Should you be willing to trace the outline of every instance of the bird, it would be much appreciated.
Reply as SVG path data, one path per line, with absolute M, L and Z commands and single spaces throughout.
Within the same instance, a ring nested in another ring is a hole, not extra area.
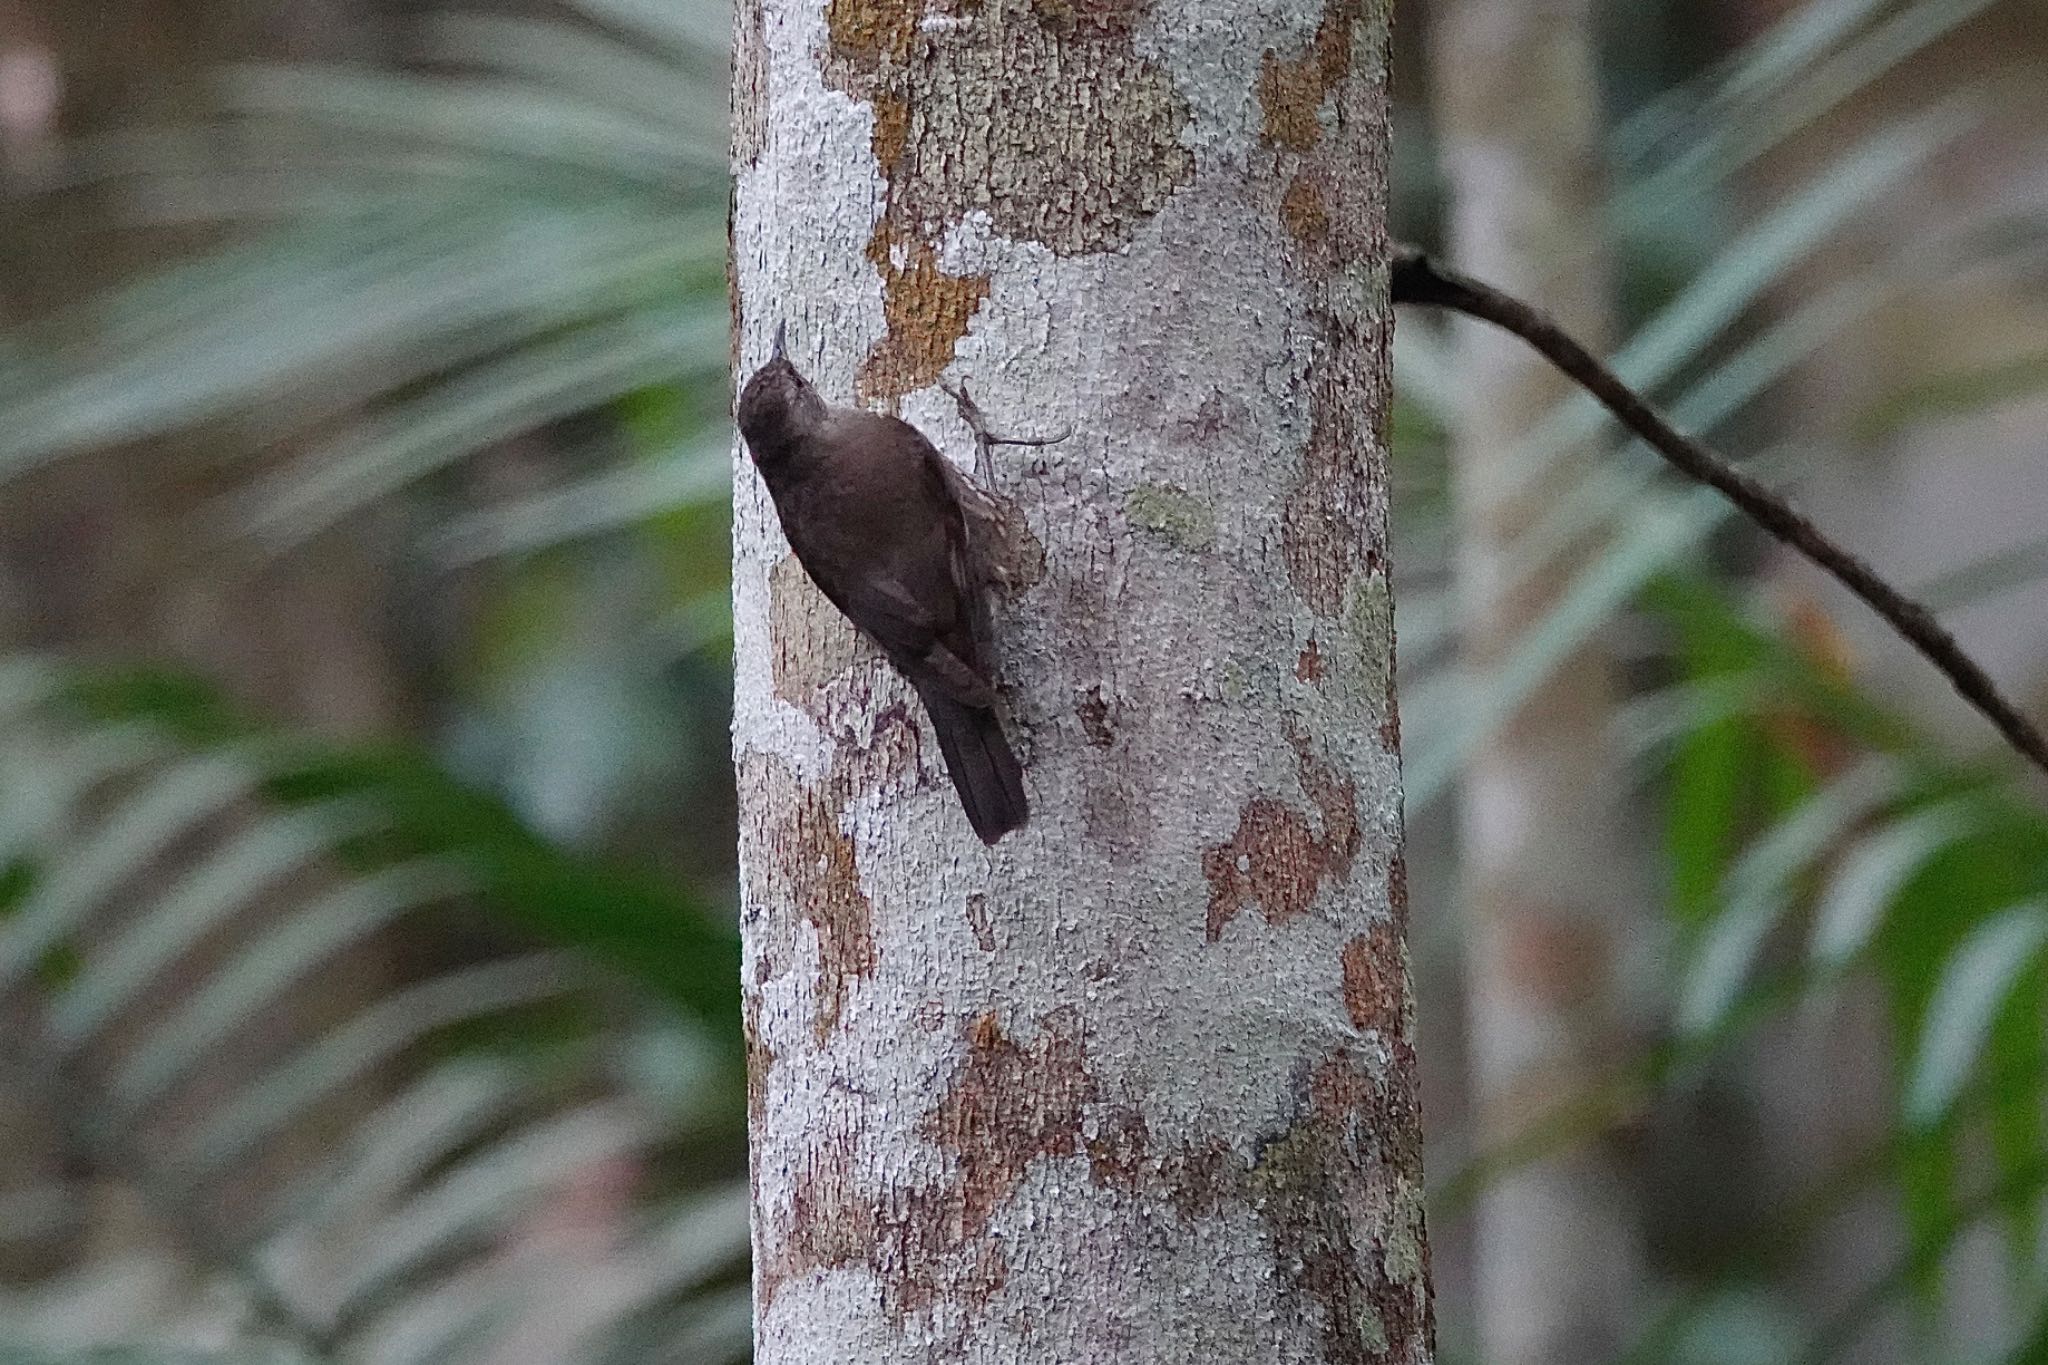
M 777 326 L 770 359 L 745 382 L 736 409 L 737 425 L 771 496 L 788 544 L 811 580 L 910 684 L 925 709 L 967 819 L 987 846 L 1027 824 L 1029 812 L 1022 770 L 998 718 L 989 647 L 988 589 L 992 502 L 912 424 L 892 416 L 828 404 L 787 357 L 785 323 Z

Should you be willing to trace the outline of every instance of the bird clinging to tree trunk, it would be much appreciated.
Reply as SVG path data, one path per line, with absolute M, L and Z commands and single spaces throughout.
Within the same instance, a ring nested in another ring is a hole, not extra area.
M 969 822 L 983 842 L 992 845 L 1029 818 L 1021 771 L 996 715 L 985 605 L 990 503 L 915 427 L 895 417 L 828 405 L 785 354 L 785 329 L 778 325 L 772 356 L 745 384 L 737 409 L 738 426 L 771 494 L 789 545 L 815 584 L 912 684 L 927 712 Z

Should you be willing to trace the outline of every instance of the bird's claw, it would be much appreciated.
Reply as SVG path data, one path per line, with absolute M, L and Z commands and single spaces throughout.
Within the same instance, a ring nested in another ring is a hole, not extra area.
M 976 473 L 984 482 L 993 483 L 993 449 L 997 446 L 1042 447 L 1061 443 L 1073 435 L 1071 424 L 1057 435 L 1046 437 L 998 436 L 991 431 L 981 410 L 968 392 L 964 381 L 942 382 L 942 387 L 954 400 L 962 419 L 972 432 L 977 446 Z

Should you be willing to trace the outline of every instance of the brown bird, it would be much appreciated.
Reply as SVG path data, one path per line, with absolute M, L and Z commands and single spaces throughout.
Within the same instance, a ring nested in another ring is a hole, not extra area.
M 988 501 L 917 429 L 900 419 L 852 408 L 829 406 L 786 357 L 784 327 L 778 327 L 771 359 L 747 381 L 737 406 L 738 425 L 769 490 L 791 549 L 819 589 L 904 674 L 924 704 L 970 825 L 991 846 L 1029 818 L 1021 770 L 1000 726 L 988 657 L 985 601 Z

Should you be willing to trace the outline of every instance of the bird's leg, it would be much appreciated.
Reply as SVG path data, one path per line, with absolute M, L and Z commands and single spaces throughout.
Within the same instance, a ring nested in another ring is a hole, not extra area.
M 1071 428 L 1051 437 L 1003 437 L 992 433 L 981 411 L 963 384 L 944 384 L 976 442 L 974 478 L 970 478 L 948 462 L 947 468 L 968 524 L 980 577 L 1006 595 L 1035 580 L 1043 572 L 1043 552 L 1014 502 L 995 491 L 994 448 L 999 445 L 1048 446 L 1069 438 Z
M 975 472 L 977 477 L 986 487 L 994 488 L 993 448 L 997 446 L 1043 447 L 1063 442 L 1073 434 L 1070 426 L 1053 437 L 1023 437 L 999 436 L 992 433 L 981 410 L 968 392 L 964 382 L 942 385 L 956 403 L 960 414 L 976 440 Z

